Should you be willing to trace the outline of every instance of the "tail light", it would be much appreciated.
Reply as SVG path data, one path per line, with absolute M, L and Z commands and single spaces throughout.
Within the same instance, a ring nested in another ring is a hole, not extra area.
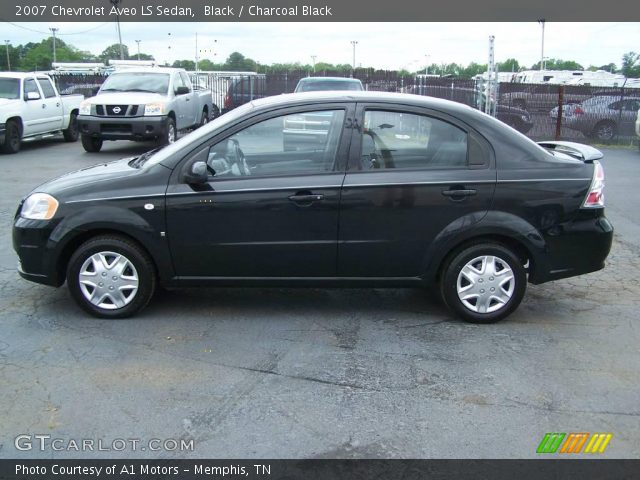
M 604 170 L 602 166 L 598 161 L 594 161 L 594 172 L 591 184 L 583 205 L 583 208 L 599 208 L 604 207 L 604 188 L 605 184 L 604 177 Z
M 233 108 L 233 101 L 232 97 L 230 93 L 227 93 L 224 100 L 224 106 L 226 109 L 230 109 Z
M 573 111 L 573 114 L 576 115 L 581 115 L 585 114 L 584 110 L 579 106 L 576 106 Z

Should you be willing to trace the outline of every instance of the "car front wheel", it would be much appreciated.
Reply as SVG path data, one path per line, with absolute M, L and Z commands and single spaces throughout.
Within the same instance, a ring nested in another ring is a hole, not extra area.
M 81 141 L 82 145 L 86 152 L 92 153 L 96 153 L 100 151 L 102 147 L 103 143 L 102 139 L 89 136 L 90 135 L 81 135 Z
M 131 316 L 146 306 L 152 297 L 156 287 L 156 278 L 154 265 L 147 253 L 137 244 L 125 237 L 115 236 L 98 236 L 82 244 L 71 257 L 67 272 L 67 282 L 71 295 L 81 308 L 94 316 L 102 318 L 123 318 Z
M 448 307 L 464 320 L 471 323 L 492 323 L 503 319 L 512 313 L 520 304 L 526 289 L 526 272 L 522 262 L 515 253 L 505 246 L 495 243 L 479 243 L 468 247 L 452 255 L 444 267 L 441 278 L 441 295 Z

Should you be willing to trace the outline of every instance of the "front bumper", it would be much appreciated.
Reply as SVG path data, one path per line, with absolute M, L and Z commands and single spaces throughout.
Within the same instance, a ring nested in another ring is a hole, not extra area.
M 64 281 L 64 275 L 59 272 L 57 266 L 58 254 L 55 243 L 49 239 L 57 223 L 52 221 L 30 220 L 17 216 L 14 222 L 12 235 L 13 247 L 19 258 L 18 274 L 29 281 L 52 286 L 60 286 Z
M 594 216 L 590 218 L 583 218 L 554 226 L 544 233 L 545 246 L 545 253 L 538 258 L 528 281 L 534 284 L 576 276 L 600 270 L 605 267 L 605 261 L 610 251 L 613 238 L 613 227 L 604 215 L 596 216 L 597 212 L 593 211 Z
M 84 115 L 78 116 L 78 123 L 80 134 L 107 140 L 147 140 L 159 138 L 164 136 L 166 132 L 167 116 L 117 117 L 104 117 Z

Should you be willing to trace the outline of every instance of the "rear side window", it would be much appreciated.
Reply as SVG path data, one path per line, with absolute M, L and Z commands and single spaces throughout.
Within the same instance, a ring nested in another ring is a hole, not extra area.
M 50 80 L 46 78 L 38 78 L 37 80 L 41 88 L 45 98 L 51 98 L 56 96 L 55 90 L 52 85 Z
M 366 111 L 362 133 L 362 144 L 360 170 L 385 169 L 419 169 L 466 168 L 468 164 L 467 132 L 454 125 L 436 118 L 418 114 L 383 111 Z

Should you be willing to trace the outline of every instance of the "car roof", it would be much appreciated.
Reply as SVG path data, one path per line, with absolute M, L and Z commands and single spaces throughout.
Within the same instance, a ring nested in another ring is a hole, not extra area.
M 257 109 L 266 109 L 280 106 L 284 107 L 304 104 L 325 103 L 364 102 L 398 104 L 431 108 L 437 110 L 466 114 L 472 114 L 477 111 L 466 105 L 460 103 L 428 96 L 410 94 L 369 91 L 336 90 L 334 91 L 323 91 L 292 93 L 266 97 L 251 101 L 252 106 Z
M 358 79 L 346 77 L 305 77 L 301 79 L 300 78 L 300 82 L 305 82 L 326 81 L 333 82 L 333 81 L 361 83 L 362 82 Z
M 38 77 L 49 76 L 44 72 L 0 72 L 0 78 L 10 78 L 21 79 L 33 77 Z
M 132 68 L 126 68 L 118 69 L 111 73 L 111 75 L 125 73 L 162 73 L 169 74 L 182 71 L 186 71 L 184 69 L 163 67 L 136 67 Z

